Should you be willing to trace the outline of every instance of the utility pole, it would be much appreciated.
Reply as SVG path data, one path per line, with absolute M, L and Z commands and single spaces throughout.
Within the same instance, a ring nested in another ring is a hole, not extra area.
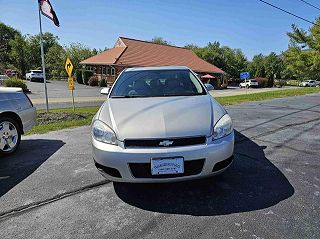
M 40 38 L 41 54 L 42 64 L 42 68 L 44 83 L 44 88 L 46 104 L 46 111 L 48 114 L 49 110 L 48 99 L 46 79 L 45 64 L 44 52 L 43 41 L 42 27 L 41 16 L 40 2 L 38 3 L 39 11 L 39 18 L 40 34 Z

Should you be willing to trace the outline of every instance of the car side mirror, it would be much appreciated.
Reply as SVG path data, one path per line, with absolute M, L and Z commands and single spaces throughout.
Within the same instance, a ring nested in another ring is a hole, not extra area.
M 102 88 L 100 92 L 102 95 L 108 95 L 110 92 L 109 93 L 110 89 L 109 87 L 105 87 L 107 88 Z
M 207 90 L 207 91 L 211 91 L 215 89 L 214 88 L 212 85 L 207 83 L 206 85 L 205 83 L 205 86 Z

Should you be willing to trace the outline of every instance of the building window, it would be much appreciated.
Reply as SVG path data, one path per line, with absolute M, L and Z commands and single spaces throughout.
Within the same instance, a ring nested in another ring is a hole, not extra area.
M 105 75 L 106 75 L 106 67 L 104 66 L 102 66 L 102 74 Z
M 109 66 L 107 69 L 107 74 L 108 76 L 111 75 L 111 68 Z
M 111 70 L 111 75 L 114 76 L 115 76 L 115 68 L 112 67 Z

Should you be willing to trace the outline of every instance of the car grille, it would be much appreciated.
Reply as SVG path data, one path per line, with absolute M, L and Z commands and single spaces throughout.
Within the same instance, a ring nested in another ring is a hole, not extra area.
M 156 175 L 152 175 L 151 172 L 151 163 L 129 163 L 129 166 L 133 177 L 138 178 L 173 178 L 187 176 L 196 175 L 200 173 L 202 171 L 205 160 L 206 159 L 198 159 L 196 160 L 185 161 L 184 164 L 184 173 L 180 174 L 176 174 Z
M 124 141 L 124 144 L 126 148 L 137 147 L 174 147 L 189 146 L 194 145 L 205 144 L 206 142 L 206 137 L 204 136 L 198 136 L 196 137 L 175 138 L 154 139 L 128 139 Z

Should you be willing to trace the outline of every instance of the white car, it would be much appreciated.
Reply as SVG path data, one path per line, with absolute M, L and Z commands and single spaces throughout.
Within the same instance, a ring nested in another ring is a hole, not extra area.
M 32 103 L 26 94 L 22 92 L 22 88 L 0 87 L 0 155 L 7 155 L 11 154 L 16 151 L 20 143 L 21 139 L 21 135 L 25 133 L 35 125 L 36 121 L 36 110 Z
M 0 75 L 0 81 L 2 81 L 10 79 L 7 75 Z
M 257 80 L 249 79 L 249 80 L 241 82 L 239 85 L 240 88 L 249 88 L 258 87 L 258 83 Z
M 319 85 L 320 83 L 314 80 L 307 80 L 309 81 L 304 81 L 299 84 L 299 86 L 304 87 L 315 87 Z
M 100 173 L 111 181 L 128 182 L 169 182 L 200 178 L 220 174 L 230 166 L 233 160 L 234 142 L 234 134 L 232 120 L 224 108 L 211 96 L 206 88 L 188 67 L 156 67 L 130 68 L 123 71 L 117 79 L 110 91 L 107 87 L 101 90 L 101 94 L 108 94 L 107 99 L 93 119 L 92 126 L 92 136 L 93 156 L 96 166 Z
M 44 78 L 42 70 L 31 70 L 30 72 L 26 74 L 26 80 L 30 80 L 30 82 L 35 81 L 43 82 Z

